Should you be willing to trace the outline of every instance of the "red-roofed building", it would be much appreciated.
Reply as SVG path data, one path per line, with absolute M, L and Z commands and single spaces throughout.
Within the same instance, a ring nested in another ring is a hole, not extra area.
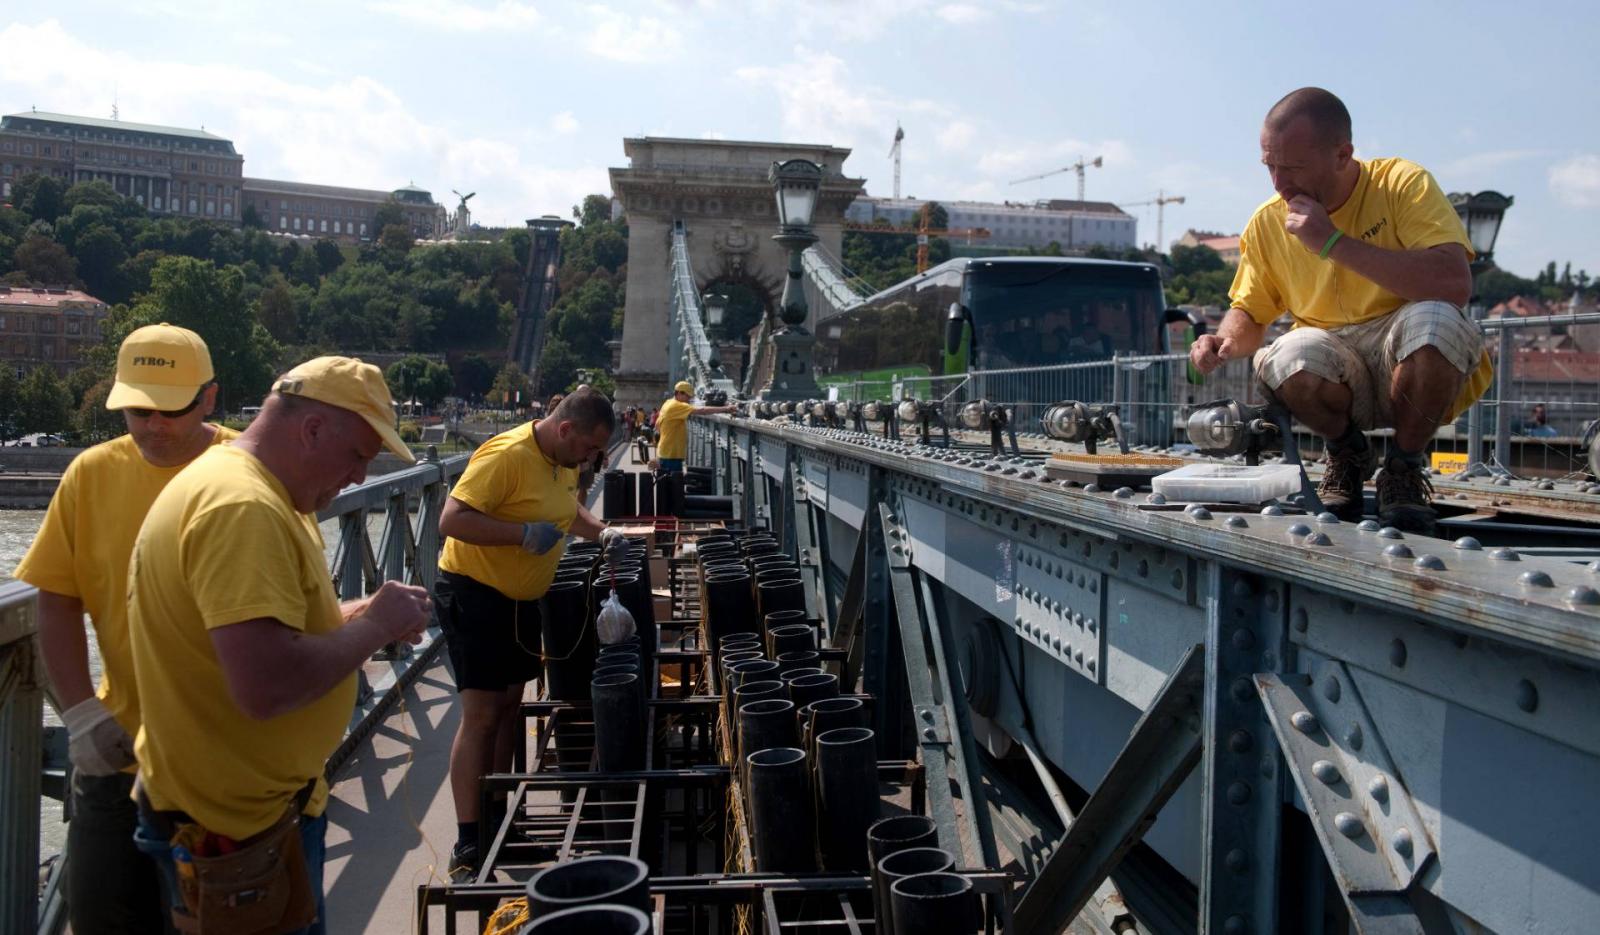
M 1226 264 L 1236 267 L 1240 260 L 1240 234 L 1226 235 L 1216 232 L 1189 229 L 1174 245 L 1191 247 L 1200 246 L 1208 247 L 1218 253 Z
M 41 364 L 49 364 L 63 377 L 80 365 L 84 354 L 101 340 L 101 326 L 110 311 L 104 302 L 79 290 L 52 288 L 15 287 L 0 285 L 0 364 L 13 368 L 19 378 Z

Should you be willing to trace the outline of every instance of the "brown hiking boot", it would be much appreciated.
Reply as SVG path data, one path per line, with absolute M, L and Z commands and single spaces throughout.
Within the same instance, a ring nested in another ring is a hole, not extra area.
M 1376 453 L 1370 445 L 1358 451 L 1349 450 L 1329 451 L 1323 476 L 1317 492 L 1325 508 L 1344 521 L 1360 521 L 1364 511 L 1364 485 L 1376 469 Z
M 1424 534 L 1432 534 L 1437 516 L 1430 504 L 1433 491 L 1427 470 L 1418 464 L 1392 455 L 1385 462 L 1383 470 L 1376 479 L 1379 518 L 1385 523 L 1398 529 Z

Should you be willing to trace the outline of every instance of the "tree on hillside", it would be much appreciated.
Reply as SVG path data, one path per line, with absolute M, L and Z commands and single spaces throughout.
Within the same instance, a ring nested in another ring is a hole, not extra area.
M 99 224 L 78 235 L 74 251 L 78 266 L 78 273 L 87 291 L 108 304 L 119 304 L 129 299 L 121 266 L 128 259 L 123 240 L 111 226 Z
M 77 408 L 74 425 L 86 444 L 94 444 L 120 435 L 126 428 L 122 413 L 105 409 L 105 404 L 114 383 L 114 376 L 104 376 L 88 388 Z
M 586 364 L 564 338 L 558 335 L 551 335 L 547 339 L 542 349 L 538 364 L 539 384 L 536 388 L 538 398 L 544 399 L 557 392 L 565 392 L 574 379 L 577 370 Z
M 374 212 L 374 230 L 381 232 L 384 228 L 394 225 L 405 226 L 405 220 L 404 211 L 397 202 L 391 200 L 381 204 Z
M 53 223 L 65 210 L 65 197 L 67 186 L 64 180 L 36 173 L 30 173 L 16 180 L 12 185 L 11 203 L 34 220 L 41 220 Z
M 256 308 L 256 318 L 272 337 L 283 344 L 293 343 L 299 336 L 299 317 L 294 291 L 281 275 L 274 273 L 259 297 Z
M 62 245 L 47 237 L 37 234 L 29 234 L 15 250 L 15 266 L 32 283 L 70 286 L 76 282 L 77 261 L 73 259 Z
M 337 243 L 327 239 L 318 239 L 313 246 L 313 251 L 321 275 L 326 276 L 338 268 L 344 261 L 344 255 Z
M 454 383 L 448 368 L 418 355 L 409 355 L 389 367 L 385 372 L 385 377 L 392 394 L 398 402 L 418 401 L 427 406 L 437 406 L 449 393 Z
M 1218 252 L 1205 245 L 1188 246 L 1180 245 L 1173 247 L 1169 259 L 1176 275 L 1183 275 L 1222 270 L 1226 265 Z
M 455 370 L 455 394 L 461 397 L 472 399 L 480 398 L 492 388 L 496 374 L 494 369 L 481 355 L 469 354 L 461 359 Z
M 488 395 L 488 399 L 491 403 L 507 408 L 525 406 L 534 401 L 531 384 L 527 376 L 516 363 L 508 361 L 496 376 Z
M 0 367 L 0 441 L 8 441 L 20 435 L 20 382 L 16 376 L 14 368 L 9 366 Z
M 34 368 L 22 382 L 18 394 L 18 429 L 21 434 L 70 431 L 71 424 L 70 394 L 51 366 L 43 365 Z
M 591 194 L 586 196 L 581 204 L 573 207 L 573 217 L 582 225 L 586 226 L 611 221 L 611 199 L 604 194 Z

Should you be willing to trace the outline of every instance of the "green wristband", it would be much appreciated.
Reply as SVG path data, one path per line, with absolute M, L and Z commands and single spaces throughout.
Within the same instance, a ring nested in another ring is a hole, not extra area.
M 1331 250 L 1339 239 L 1343 236 L 1343 231 L 1336 229 L 1330 236 L 1325 243 L 1319 254 L 1320 259 L 1327 259 Z

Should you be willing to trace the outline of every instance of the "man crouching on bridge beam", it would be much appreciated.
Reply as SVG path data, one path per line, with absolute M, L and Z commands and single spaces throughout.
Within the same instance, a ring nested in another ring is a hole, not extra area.
M 542 675 L 540 600 L 552 582 L 568 533 L 602 542 L 608 564 L 627 546 L 621 531 L 605 527 L 577 501 L 578 470 L 606 449 L 616 423 L 610 400 L 589 386 L 580 386 L 539 419 L 491 438 L 477 448 L 443 508 L 438 528 L 447 537 L 440 558 L 435 594 L 461 704 L 461 717 L 450 753 L 450 778 L 459 836 L 450 857 L 450 876 L 460 882 L 477 874 L 481 776 L 510 770 L 515 745 L 525 741 L 520 712 L 525 683 Z
M 384 446 L 408 462 L 415 460 L 395 430 L 391 398 L 379 368 L 351 358 L 329 356 L 302 363 L 277 380 L 258 417 L 230 445 L 210 447 L 167 484 L 148 511 L 129 562 L 129 631 L 142 723 L 135 746 L 139 767 L 135 845 L 155 859 L 177 931 L 188 933 L 323 932 L 323 878 L 327 760 L 342 740 L 356 701 L 357 670 L 380 647 L 399 640 L 418 642 L 432 615 L 427 590 L 388 581 L 370 598 L 341 604 L 335 596 L 316 516 L 346 486 L 364 481 L 368 465 Z
M 1241 259 L 1230 293 L 1232 305 L 1215 334 L 1199 337 L 1190 348 L 1191 363 L 1204 374 L 1228 361 L 1253 354 L 1255 371 L 1267 393 L 1328 443 L 1328 463 L 1318 493 L 1326 507 L 1344 520 L 1359 520 L 1364 510 L 1364 485 L 1377 466 L 1377 457 L 1363 431 L 1392 426 L 1394 442 L 1376 482 L 1379 517 L 1387 524 L 1413 531 L 1431 533 L 1435 518 L 1423 453 L 1439 426 L 1455 418 L 1485 391 L 1493 373 L 1479 329 L 1462 311 L 1471 294 L 1470 242 L 1452 206 L 1427 170 L 1401 158 L 1354 159 L 1349 111 L 1334 94 L 1319 88 L 1303 88 L 1286 95 L 1268 112 L 1260 136 L 1262 158 L 1277 194 L 1254 212 L 1240 240 Z M 1262 350 L 1267 327 L 1288 310 L 1295 328 Z

